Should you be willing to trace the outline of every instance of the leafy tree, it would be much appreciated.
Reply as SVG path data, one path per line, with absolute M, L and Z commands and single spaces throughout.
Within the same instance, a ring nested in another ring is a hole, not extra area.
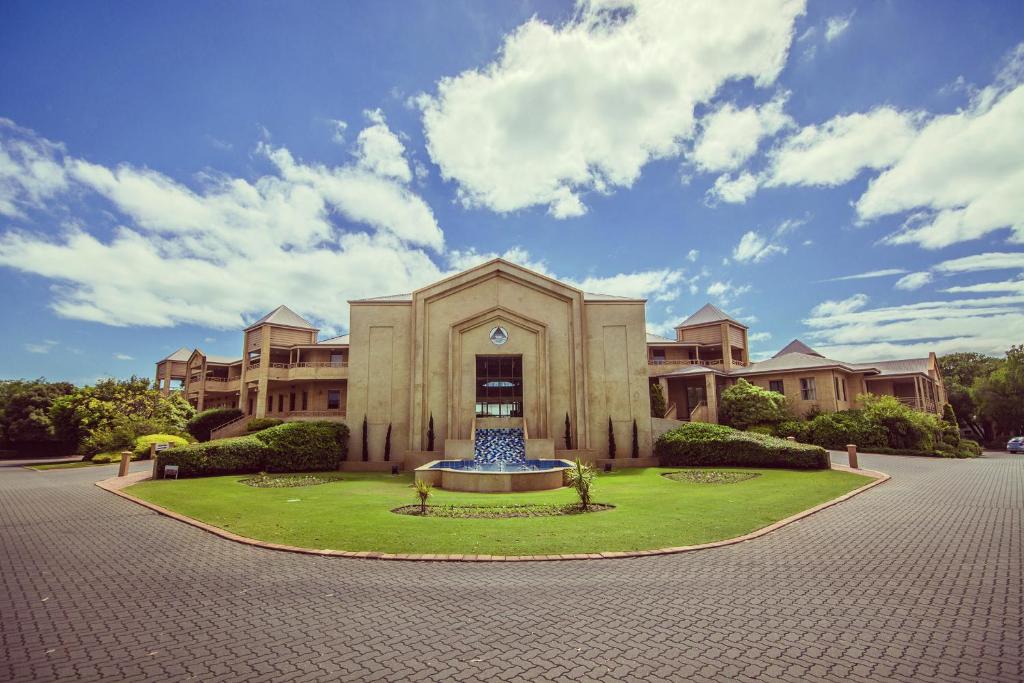
M 1007 353 L 1007 358 L 987 376 L 977 377 L 971 388 L 971 392 L 977 403 L 979 417 L 993 424 L 993 435 L 1016 435 L 1024 432 L 1024 345 L 1010 347 Z
M 980 432 L 978 425 L 978 403 L 972 390 L 976 381 L 987 377 L 1003 363 L 1000 359 L 978 353 L 963 352 L 944 355 L 937 360 L 943 377 L 948 400 L 961 424 L 971 427 Z
M 571 425 L 568 413 L 566 411 L 565 418 L 565 427 L 564 434 L 565 448 L 570 451 L 572 447 Z
M 651 417 L 664 418 L 667 411 L 666 399 L 663 393 L 660 382 L 651 382 L 650 387 Z
M 786 400 L 783 395 L 754 385 L 741 378 L 735 384 L 722 392 L 719 409 L 719 415 L 723 423 L 738 429 L 745 429 L 754 425 L 773 424 L 780 422 L 786 418 Z
M 616 452 L 616 446 L 613 425 L 611 417 L 608 418 L 608 446 L 609 458 L 614 459 Z
M 885 430 L 888 447 L 902 449 L 933 450 L 942 443 L 942 423 L 935 415 L 918 411 L 902 403 L 895 396 L 885 395 L 863 394 L 856 398 L 864 406 L 863 415 L 869 422 L 880 426 Z
M 0 381 L 0 440 L 5 446 L 27 451 L 45 451 L 62 450 L 49 415 L 50 408 L 55 400 L 74 391 L 74 386 L 66 382 L 47 382 L 41 378 L 36 380 L 12 380 Z

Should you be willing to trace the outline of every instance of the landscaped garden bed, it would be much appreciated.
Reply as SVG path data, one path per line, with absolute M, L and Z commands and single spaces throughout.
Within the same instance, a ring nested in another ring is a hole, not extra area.
M 675 481 L 702 484 L 726 484 L 737 483 L 758 477 L 760 473 L 729 470 L 717 470 L 698 469 L 694 470 L 686 470 L 664 473 L 665 478 Z
M 420 505 L 407 505 L 391 510 L 397 514 L 460 519 L 502 519 L 532 517 L 544 517 L 590 513 L 613 509 L 614 506 L 600 503 L 590 504 L 585 510 L 578 502 L 568 504 L 508 504 L 486 505 L 434 505 L 426 506 L 426 515 Z
M 622 469 L 596 477 L 593 502 L 615 507 L 598 513 L 476 518 L 460 514 L 394 514 L 395 509 L 418 504 L 411 474 L 396 475 L 346 472 L 342 481 L 301 488 L 256 488 L 243 483 L 253 475 L 146 481 L 125 489 L 131 495 L 236 534 L 263 541 L 307 548 L 394 553 L 509 555 L 560 554 L 642 550 L 702 544 L 744 535 L 844 494 L 871 481 L 868 477 L 842 471 L 741 468 L 761 476 L 720 487 L 669 479 L 662 475 L 681 471 L 677 468 Z M 551 491 L 497 494 L 466 493 L 434 489 L 428 508 L 453 510 L 457 508 L 579 508 L 577 492 L 568 487 Z

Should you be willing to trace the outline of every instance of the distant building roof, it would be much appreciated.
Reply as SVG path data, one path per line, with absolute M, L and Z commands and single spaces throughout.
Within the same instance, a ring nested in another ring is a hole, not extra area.
M 770 359 L 752 364 L 747 367 L 733 369 L 731 374 L 737 375 L 762 373 L 767 372 L 780 372 L 807 369 L 818 369 L 836 367 L 852 372 L 870 372 L 874 370 L 874 364 L 855 365 L 827 358 L 817 354 L 809 354 L 797 352 L 792 352 L 784 355 L 776 356 Z
M 718 322 L 730 322 L 747 330 L 747 326 L 739 322 L 714 305 L 708 303 L 677 326 L 677 328 L 682 327 L 696 326 Z
M 350 303 L 382 303 L 405 302 L 412 302 L 412 293 L 405 293 L 403 294 L 399 294 L 350 300 Z
M 650 333 L 646 334 L 648 344 L 669 343 L 674 343 L 675 340 L 663 337 L 662 336 Z
M 794 339 L 774 355 L 773 358 L 777 358 L 790 353 L 799 353 L 816 356 L 823 357 L 822 355 L 811 348 L 798 339 Z
M 317 345 L 349 345 L 350 336 L 349 334 L 346 334 L 317 341 Z
M 929 358 L 919 358 L 917 359 L 907 359 L 883 361 L 877 361 L 869 363 L 855 364 L 852 366 L 858 369 L 863 368 L 872 368 L 877 369 L 880 376 L 914 374 L 922 374 L 927 375 L 929 371 Z
M 249 329 L 265 324 L 271 324 L 298 328 L 307 329 L 316 329 L 314 326 L 286 306 L 282 305 L 276 308 L 272 311 L 246 328 Z
M 232 364 L 241 362 L 241 358 L 237 358 L 226 356 L 211 355 L 207 355 L 206 358 L 207 363 L 226 364 Z
M 585 301 L 628 301 L 641 302 L 646 301 L 646 299 L 608 294 L 584 292 L 583 296 Z
M 193 351 L 185 347 L 181 347 L 160 361 L 188 361 L 191 356 Z

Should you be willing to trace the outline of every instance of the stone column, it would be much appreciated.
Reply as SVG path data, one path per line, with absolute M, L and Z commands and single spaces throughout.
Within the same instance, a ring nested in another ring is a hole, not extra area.
M 717 395 L 716 378 L 715 374 L 711 372 L 706 372 L 705 376 L 707 412 L 707 422 L 718 424 L 717 401 Z
M 667 377 L 659 377 L 658 380 L 663 396 L 665 400 L 666 410 L 671 404 L 669 393 L 669 385 Z M 677 408 L 677 415 L 678 413 L 678 406 Z M 665 417 L 664 415 L 658 417 Z
M 264 326 L 262 330 L 261 344 L 260 363 L 258 370 L 258 393 L 255 408 L 255 417 L 265 417 L 267 403 L 270 362 L 270 330 L 269 326 Z
M 721 345 L 723 361 L 723 366 L 726 370 L 730 370 L 732 368 L 731 345 L 729 335 L 729 324 L 725 322 L 720 324 L 721 334 Z

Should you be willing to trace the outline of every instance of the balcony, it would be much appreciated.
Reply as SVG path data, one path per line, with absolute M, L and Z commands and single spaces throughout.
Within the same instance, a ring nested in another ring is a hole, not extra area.
M 662 368 L 668 371 L 681 367 L 692 366 L 700 366 L 719 369 L 724 369 L 724 363 L 722 359 L 706 360 L 684 359 L 650 359 L 648 362 L 650 374 L 658 374 Z M 748 364 L 740 360 L 733 360 L 731 364 L 735 367 L 744 367 Z
M 240 378 L 231 378 L 209 377 L 206 380 L 206 392 L 237 392 L 240 388 Z
M 274 380 L 315 380 L 348 379 L 348 363 L 343 361 L 315 361 L 313 362 L 281 363 L 269 363 L 268 378 Z
M 911 396 L 894 396 L 901 403 L 919 411 L 933 413 L 937 413 L 937 403 L 928 399 L 921 399 Z

